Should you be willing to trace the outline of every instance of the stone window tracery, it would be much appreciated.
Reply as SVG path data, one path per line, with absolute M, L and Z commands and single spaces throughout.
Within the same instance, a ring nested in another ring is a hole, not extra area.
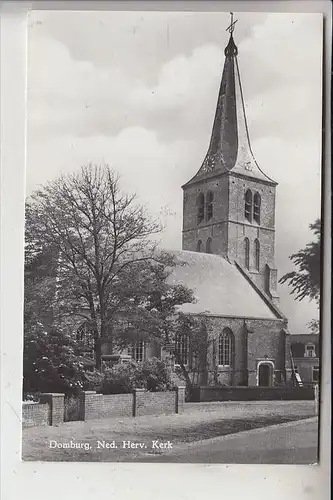
M 229 367 L 232 365 L 233 343 L 233 336 L 232 332 L 229 328 L 225 328 L 219 337 L 218 354 L 218 362 L 219 366 Z

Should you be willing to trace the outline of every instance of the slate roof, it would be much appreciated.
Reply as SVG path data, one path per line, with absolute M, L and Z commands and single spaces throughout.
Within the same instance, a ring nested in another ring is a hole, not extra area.
M 270 319 L 280 319 L 266 303 L 257 291 L 251 285 L 234 264 L 229 263 L 225 258 L 217 255 L 187 251 L 174 251 L 173 253 L 178 261 L 186 263 L 175 267 L 168 279 L 170 284 L 184 284 L 194 291 L 197 302 L 192 304 L 184 304 L 180 309 L 185 313 L 199 314 L 204 313 L 215 316 L 223 316 Z
M 229 41 L 225 51 L 225 60 L 210 141 L 207 153 L 199 170 L 191 180 L 182 187 L 205 178 L 223 173 L 232 172 L 248 177 L 262 180 L 274 185 L 278 184 L 266 175 L 259 166 L 254 156 L 251 148 L 243 94 L 237 56 L 238 51 L 231 32 Z

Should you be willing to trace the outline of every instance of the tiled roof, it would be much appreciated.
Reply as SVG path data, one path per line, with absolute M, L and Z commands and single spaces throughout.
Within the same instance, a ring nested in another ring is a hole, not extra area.
M 234 264 L 229 263 L 225 258 L 217 255 L 187 251 L 174 251 L 178 261 L 186 263 L 175 267 L 168 279 L 170 284 L 184 284 L 194 291 L 196 303 L 183 305 L 181 310 L 185 313 L 199 314 L 204 313 L 217 316 L 223 316 L 270 319 L 279 319 L 278 317 L 241 273 Z

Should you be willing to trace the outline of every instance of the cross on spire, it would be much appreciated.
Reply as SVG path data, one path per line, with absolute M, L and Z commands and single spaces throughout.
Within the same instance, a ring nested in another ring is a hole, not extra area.
M 226 31 L 229 31 L 230 34 L 232 34 L 235 28 L 235 25 L 237 21 L 237 18 L 234 22 L 233 17 L 233 12 L 230 12 L 231 18 L 230 24 L 227 28 Z

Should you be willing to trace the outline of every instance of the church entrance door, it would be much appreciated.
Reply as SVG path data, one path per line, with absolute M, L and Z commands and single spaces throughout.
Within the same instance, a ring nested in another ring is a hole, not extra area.
M 258 385 L 261 386 L 271 386 L 272 384 L 272 379 L 273 371 L 272 364 L 268 363 L 261 363 L 258 368 Z

